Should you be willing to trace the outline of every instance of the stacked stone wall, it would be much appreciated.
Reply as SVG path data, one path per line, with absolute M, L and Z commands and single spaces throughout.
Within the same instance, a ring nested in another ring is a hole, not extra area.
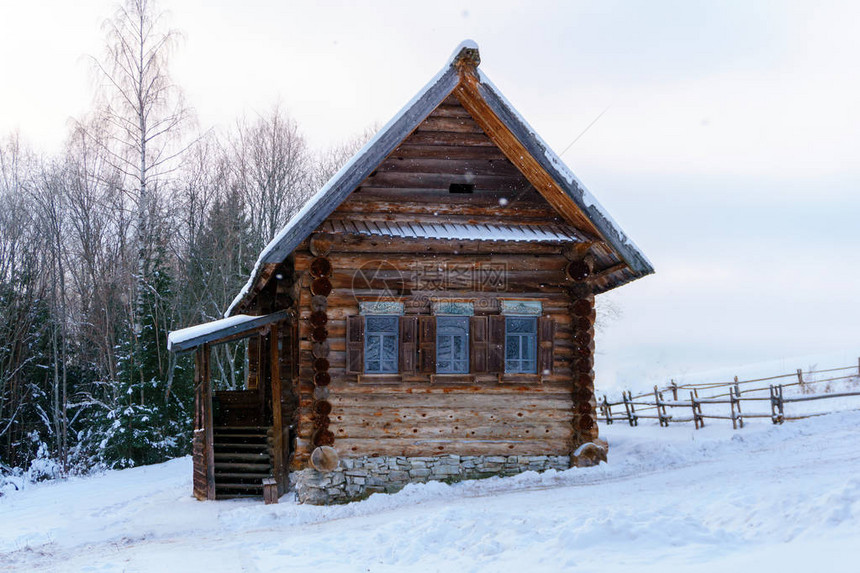
M 419 457 L 385 456 L 342 459 L 338 468 L 331 472 L 320 472 L 311 468 L 291 473 L 290 478 L 300 502 L 314 504 L 341 503 L 364 498 L 373 493 L 394 493 L 409 483 L 421 483 L 429 481 L 441 481 L 452 482 L 496 476 L 508 476 L 528 471 L 565 470 L 570 467 L 570 456 L 470 456 L 445 455 L 434 457 Z

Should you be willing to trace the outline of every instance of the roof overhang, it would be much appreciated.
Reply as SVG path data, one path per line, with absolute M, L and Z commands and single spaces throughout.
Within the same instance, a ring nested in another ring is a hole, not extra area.
M 290 316 L 288 311 L 281 311 L 261 316 L 237 315 L 170 332 L 168 336 L 168 351 L 179 353 L 190 351 L 204 344 L 214 345 L 249 337 L 266 331 L 271 324 L 288 319 Z

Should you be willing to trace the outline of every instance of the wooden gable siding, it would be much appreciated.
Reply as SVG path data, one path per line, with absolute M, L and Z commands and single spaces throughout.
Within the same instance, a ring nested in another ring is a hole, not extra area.
M 483 131 L 453 95 L 435 109 L 356 189 L 336 210 L 334 216 L 353 216 L 358 213 L 390 219 L 403 215 L 413 220 L 438 220 L 438 215 L 445 215 L 445 220 L 453 222 L 462 220 L 481 221 L 485 219 L 513 223 L 557 223 L 563 220 Z M 449 193 L 449 186 L 453 184 L 474 184 L 473 193 Z

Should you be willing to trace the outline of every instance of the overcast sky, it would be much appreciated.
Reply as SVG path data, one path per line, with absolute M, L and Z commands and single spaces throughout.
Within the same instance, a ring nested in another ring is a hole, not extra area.
M 798 367 L 794 357 L 827 352 L 849 365 L 860 355 L 860 306 L 856 301 L 860 277 L 860 33 L 860 2 L 697 2 L 693 1 L 591 2 L 287 2 L 276 0 L 162 0 L 173 25 L 186 34 L 171 67 L 203 127 L 230 124 L 237 116 L 264 112 L 278 101 L 299 123 L 314 146 L 323 146 L 350 137 L 373 123 L 383 124 L 442 66 L 458 42 L 471 37 L 481 46 L 482 68 L 555 151 L 562 152 L 603 110 L 608 110 L 562 157 L 654 263 L 657 274 L 607 294 L 622 316 L 604 326 L 598 340 L 598 386 L 630 385 L 713 368 L 784 358 L 788 369 Z M 86 54 L 101 53 L 101 23 L 112 11 L 113 2 L 95 0 L 0 3 L 0 135 L 16 129 L 34 147 L 49 152 L 60 150 L 70 117 L 82 115 L 90 105 L 92 89 Z

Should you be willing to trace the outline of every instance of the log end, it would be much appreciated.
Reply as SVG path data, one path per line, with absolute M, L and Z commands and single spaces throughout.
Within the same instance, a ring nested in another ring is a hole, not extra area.
M 321 472 L 330 472 L 336 469 L 339 464 L 339 457 L 335 449 L 330 446 L 319 446 L 312 451 L 310 458 L 310 463 L 313 468 Z

